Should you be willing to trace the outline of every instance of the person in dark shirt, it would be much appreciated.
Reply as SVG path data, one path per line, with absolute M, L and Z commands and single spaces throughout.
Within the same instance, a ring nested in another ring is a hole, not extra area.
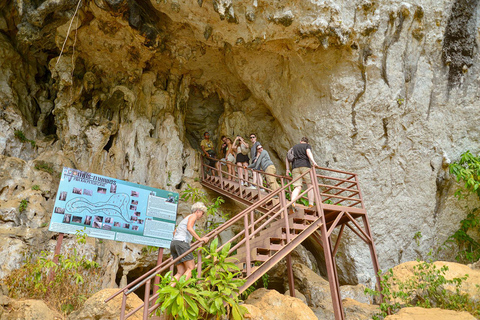
M 250 152 L 250 156 L 251 164 L 254 164 L 257 159 L 257 147 L 261 145 L 259 141 L 257 141 L 257 137 L 255 133 L 251 133 L 249 137 L 252 144 L 252 146 Z M 257 172 L 254 171 L 252 174 L 252 183 L 251 188 L 254 189 L 256 184 L 261 185 L 263 179 L 261 175 Z
M 261 170 L 268 174 L 266 177 L 267 183 L 269 188 L 273 191 L 277 190 L 280 187 L 274 175 L 276 174 L 276 169 L 273 163 L 270 158 L 269 154 L 260 144 L 257 148 L 257 158 L 255 162 L 248 166 L 248 168 L 252 168 L 256 170 Z M 255 187 L 251 188 L 254 189 Z
M 310 144 L 308 144 L 308 138 L 302 137 L 299 144 L 293 146 L 294 155 L 294 159 L 292 165 L 292 177 L 294 180 L 299 177 L 304 173 L 310 170 L 312 163 L 314 166 L 318 166 L 313 157 Z M 293 183 L 295 189 L 292 193 L 291 199 L 296 200 L 301 190 L 302 184 L 302 180 L 306 183 L 308 188 L 312 186 L 311 178 L 309 173 L 308 173 Z M 313 206 L 314 202 L 314 193 L 313 189 L 308 192 L 309 207 Z M 286 158 L 286 170 L 287 176 L 290 172 L 289 167 L 289 162 Z M 292 205 L 294 212 L 295 210 L 295 201 Z

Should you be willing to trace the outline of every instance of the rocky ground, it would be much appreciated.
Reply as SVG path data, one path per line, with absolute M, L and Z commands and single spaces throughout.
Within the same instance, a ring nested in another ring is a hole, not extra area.
M 181 193 L 188 183 L 198 186 L 199 142 L 204 131 L 209 130 L 217 143 L 219 136 L 256 133 L 282 173 L 285 151 L 302 136 L 308 136 L 319 165 L 358 172 L 382 270 L 406 261 L 423 258 L 432 250 L 436 251 L 458 227 L 458 222 L 480 203 L 474 196 L 459 201 L 453 194 L 458 186 L 446 167 L 465 150 L 480 151 L 479 132 L 478 0 L 435 1 L 425 0 L 410 2 L 389 0 L 321 1 L 222 0 L 96 1 L 53 0 L 25 1 L 0 1 L 0 279 L 20 266 L 25 252 L 54 249 L 56 235 L 47 231 L 61 168 L 66 166 Z M 121 286 L 155 264 L 155 253 L 142 253 L 142 246 L 90 239 L 85 253 L 105 267 L 104 288 Z M 368 249 L 348 233 L 339 250 L 338 263 L 341 284 L 373 286 L 374 280 Z M 309 266 L 317 275 L 323 272 L 321 253 L 306 244 L 303 261 L 310 251 Z M 452 261 L 456 251 L 440 250 L 438 258 Z M 240 209 L 229 202 L 226 210 L 232 215 Z M 18 209 L 22 200 L 29 201 L 25 211 Z M 187 212 L 187 205 L 181 205 L 179 214 Z M 74 241 L 66 238 L 66 246 Z
M 263 320 L 335 320 L 328 282 L 302 263 L 294 263 L 293 268 L 295 279 L 295 298 L 289 296 L 288 290 L 284 295 L 275 290 L 259 289 L 250 294 L 244 303 L 249 313 L 248 319 Z M 105 299 L 116 293 L 119 289 L 105 289 L 96 293 L 86 301 L 83 307 L 67 316 L 63 316 L 57 312 L 50 309 L 43 301 L 35 300 L 14 300 L 0 295 L 0 320 L 7 320 L 22 319 L 27 320 L 41 319 L 50 320 L 66 319 L 70 320 L 117 319 L 121 308 L 121 295 L 104 304 Z M 363 285 L 355 286 L 341 286 L 341 292 L 346 320 L 367 320 L 380 313 L 378 305 L 374 304 L 370 296 L 365 295 Z M 416 308 L 404 308 L 394 315 L 388 316 L 384 320 L 472 320 L 476 318 L 469 313 L 435 308 L 430 309 Z M 435 262 L 438 268 L 445 266 L 449 268 L 444 277 L 450 279 L 462 277 L 468 273 L 468 278 L 461 287 L 461 293 L 467 294 L 477 302 L 480 297 L 480 292 L 477 287 L 480 280 L 480 270 L 475 265 L 471 268 L 461 264 L 445 262 Z M 396 278 L 401 281 L 405 281 L 413 275 L 413 267 L 419 263 L 412 261 L 396 266 L 393 270 Z M 128 312 L 144 302 L 132 293 L 127 300 L 126 311 Z M 134 315 L 133 319 L 142 319 L 141 312 Z M 445 290 L 453 290 L 453 288 L 446 286 Z

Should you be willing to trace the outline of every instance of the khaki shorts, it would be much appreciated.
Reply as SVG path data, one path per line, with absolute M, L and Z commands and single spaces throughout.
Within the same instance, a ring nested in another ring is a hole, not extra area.
M 293 181 L 304 173 L 310 171 L 311 168 L 305 167 L 301 167 L 293 169 L 292 174 L 292 175 Z M 294 187 L 302 186 L 302 180 L 307 184 L 311 184 L 311 177 L 309 173 L 307 173 L 303 178 L 296 181 L 293 184 Z

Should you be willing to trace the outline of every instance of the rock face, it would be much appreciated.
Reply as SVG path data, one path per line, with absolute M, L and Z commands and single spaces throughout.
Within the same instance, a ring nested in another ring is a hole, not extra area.
M 472 320 L 477 319 L 467 312 L 460 312 L 435 308 L 430 309 L 426 309 L 418 307 L 402 308 L 397 314 L 388 316 L 384 320 Z
M 475 153 L 480 151 L 479 73 L 477 0 L 435 1 L 431 0 L 405 1 L 372 0 L 306 1 L 223 0 L 219 1 L 101 1 L 45 0 L 34 2 L 0 0 L 0 222 L 0 243 L 7 244 L 10 252 L 0 255 L 1 277 L 20 265 L 22 250 L 51 249 L 55 241 L 43 225 L 48 224 L 61 166 L 67 166 L 169 190 L 181 191 L 198 176 L 199 160 L 198 145 L 204 131 L 211 131 L 215 142 L 224 134 L 230 136 L 255 132 L 281 172 L 283 159 L 289 147 L 305 135 L 310 138 L 315 158 L 319 164 L 358 173 L 382 269 L 426 255 L 431 248 L 438 248 L 458 227 L 458 221 L 466 216 L 465 205 L 478 206 L 478 199 L 473 197 L 460 201 L 452 196 L 457 186 L 446 170 L 448 164 L 468 149 Z M 154 264 L 155 258 L 142 259 L 141 246 L 95 243 L 91 253 L 100 252 L 109 271 L 104 286 L 115 286 Z M 372 287 L 374 277 L 368 249 L 347 231 L 337 260 L 341 284 L 364 283 Z M 34 169 L 38 161 L 44 161 L 54 170 L 50 173 Z M 19 212 L 19 202 L 24 199 L 29 200 L 27 210 Z M 441 257 L 452 260 L 456 253 L 443 251 Z M 40 190 L 31 190 L 33 185 L 40 185 Z

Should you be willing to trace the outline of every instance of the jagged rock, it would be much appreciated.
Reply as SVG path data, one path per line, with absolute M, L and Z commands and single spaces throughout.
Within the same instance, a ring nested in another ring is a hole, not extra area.
M 315 273 L 305 265 L 296 262 L 293 266 L 293 270 L 295 281 L 295 285 L 298 290 L 305 295 L 308 305 L 313 308 L 319 308 L 331 310 L 332 307 L 330 290 L 328 281 L 324 279 L 320 276 Z
M 25 320 L 61 320 L 65 318 L 62 315 L 55 311 L 49 308 L 43 301 L 39 300 L 22 300 L 6 299 L 2 299 L 0 309 L 0 319 L 5 320 L 16 320 L 20 319 Z
M 299 299 L 283 295 L 274 290 L 267 290 L 262 288 L 257 290 L 250 294 L 246 301 L 244 306 L 248 309 L 251 319 L 258 320 L 315 320 L 317 319 L 310 308 Z
M 118 319 L 120 314 L 122 299 L 122 295 L 118 296 L 106 303 L 104 301 L 119 290 L 117 289 L 105 289 L 98 292 L 88 299 L 86 301 L 82 309 L 76 311 L 70 314 L 68 319 L 75 320 L 91 320 L 98 319 L 111 320 Z M 130 312 L 134 308 L 144 303 L 133 293 L 128 296 L 126 306 L 126 313 Z M 142 319 L 142 314 L 139 311 L 130 318 L 135 319 Z
M 365 292 L 366 287 L 361 284 L 359 284 L 354 286 L 350 285 L 346 285 L 340 286 L 340 292 L 342 299 L 349 299 L 357 301 L 364 304 L 372 304 L 372 300 L 371 297 L 366 295 Z
M 407 308 L 403 308 L 396 314 L 385 317 L 385 320 L 473 320 L 477 318 L 467 312 L 463 312 L 441 309 L 436 308 L 426 309 L 418 307 L 411 307 Z

